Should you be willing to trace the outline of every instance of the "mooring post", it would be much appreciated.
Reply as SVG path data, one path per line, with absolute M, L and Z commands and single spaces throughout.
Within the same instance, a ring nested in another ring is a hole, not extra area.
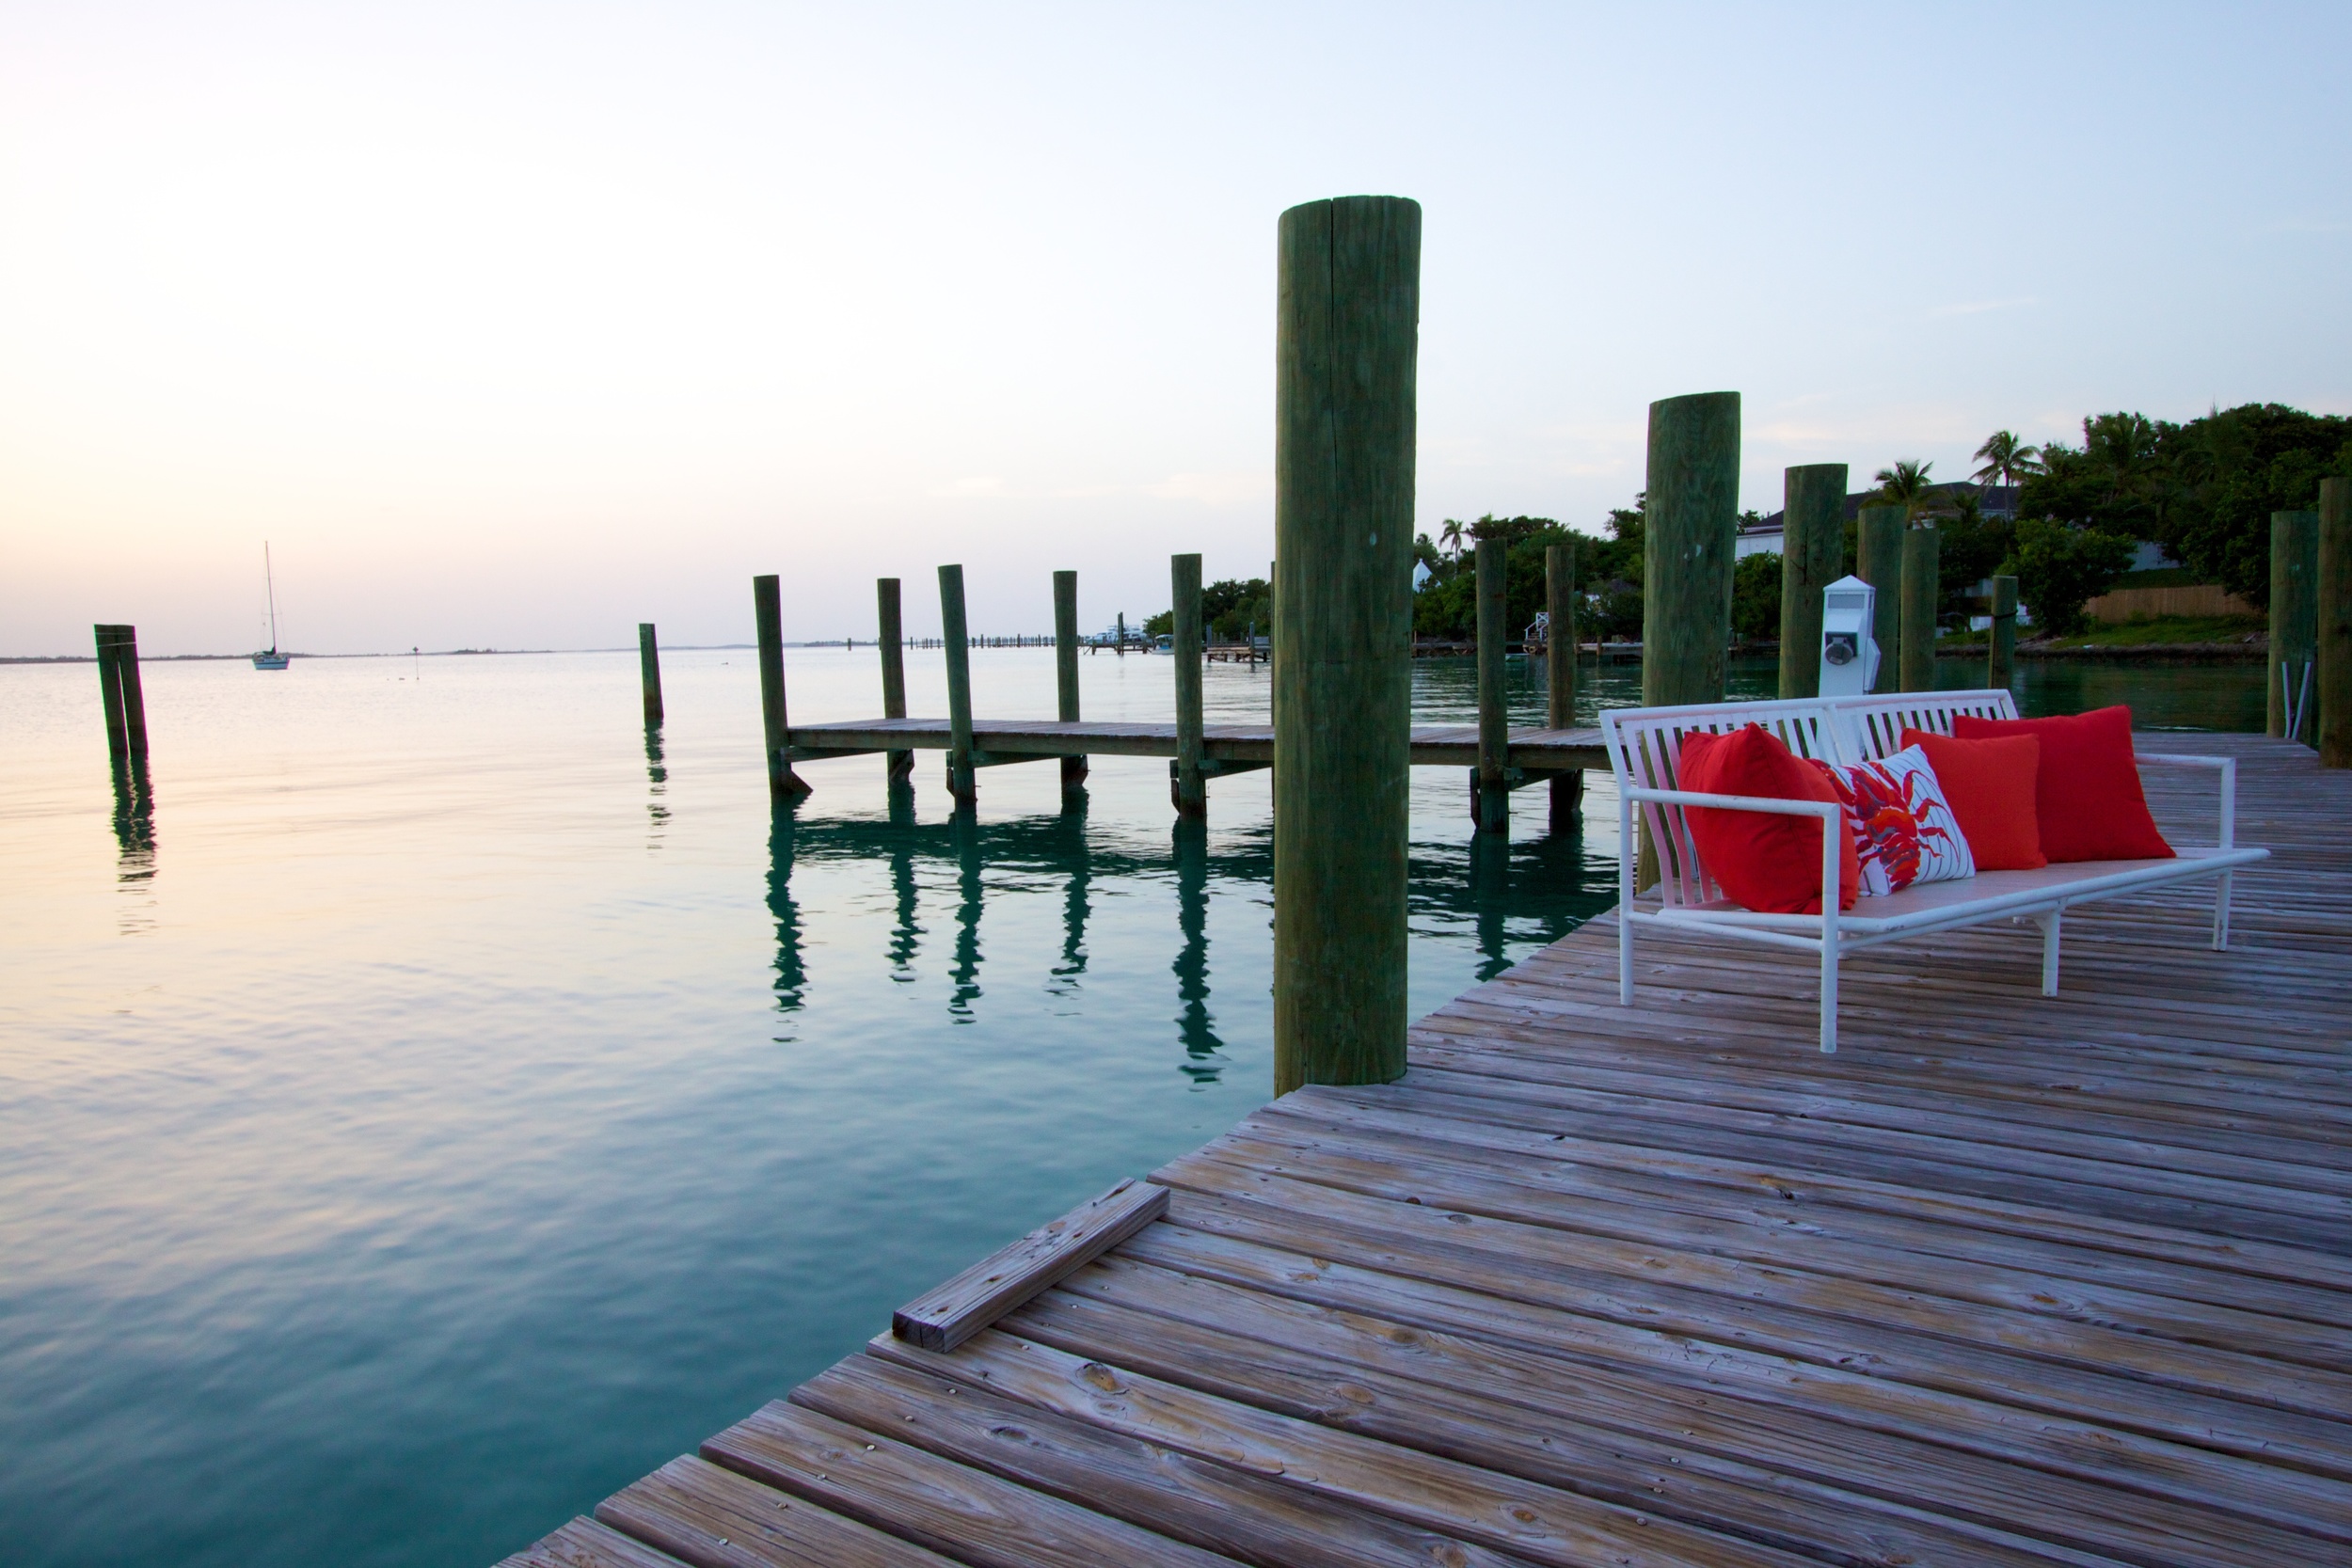
M 116 634 L 116 672 L 120 686 L 122 720 L 130 758 L 143 762 L 149 752 L 141 677 L 135 626 L 121 624 L 113 627 Z
M 967 629 L 962 572 L 960 563 L 938 567 L 950 715 L 950 747 L 946 754 L 946 785 L 959 812 L 977 808 L 969 662 L 970 637 Z
M 1171 556 L 1171 576 L 1177 753 L 1171 768 L 1171 800 L 1180 816 L 1205 816 L 1205 786 L 1202 775 L 1203 740 L 1201 558 L 1198 553 Z
M 1571 542 L 1550 544 L 1546 550 L 1547 645 L 1547 725 L 1554 730 L 1573 727 L 1580 634 L 1578 629 L 1575 547 Z M 1582 770 L 1555 773 L 1549 781 L 1550 827 L 1563 830 L 1581 804 L 1584 781 Z
M 1665 399 L 1650 404 L 1647 452 L 1643 651 L 1644 705 L 1718 703 L 1724 696 L 1730 626 L 1732 567 L 1738 523 L 1738 484 L 1740 444 L 1740 398 L 1738 392 L 1716 392 Z
M 884 718 L 904 719 L 906 714 L 901 594 L 901 582 L 897 577 L 877 578 L 878 635 Z M 886 751 L 886 788 L 912 787 L 914 753 L 910 749 Z
M 1073 570 L 1057 570 L 1053 575 L 1053 587 L 1058 720 L 1063 722 L 1080 722 L 1081 716 L 1077 642 L 1077 573 Z M 1089 774 L 1089 759 L 1082 754 L 1060 758 L 1061 783 L 1066 791 L 1081 785 Z
M 2318 607 L 2316 593 L 2319 514 L 2306 511 L 2283 511 L 2272 513 L 2267 673 L 2266 734 L 2300 739 L 2309 727 L 2304 716 L 2310 687 L 2316 673 L 2312 669 Z M 2292 726 L 2287 722 L 2290 711 L 2299 722 Z
M 1115 652 L 1122 656 L 1126 650 L 1127 637 L 1123 611 L 1118 611 Z
M 1900 662 L 1900 600 L 1904 534 L 1907 514 L 1901 506 L 1865 506 L 1858 516 L 1856 576 L 1876 589 L 1873 637 L 1881 655 L 1878 676 L 1871 689 L 1875 692 L 1897 691 Z
M 1508 753 L 1508 717 L 1505 683 L 1507 625 L 1507 547 L 1501 538 L 1476 540 L 1474 554 L 1477 704 L 1478 707 L 1478 760 L 1470 781 L 1473 823 L 1478 832 L 1507 835 L 1509 829 L 1509 791 L 1505 778 Z
M 1406 1070 L 1406 879 L 1420 206 L 1406 198 L 1353 197 L 1298 205 L 1280 216 L 1278 266 L 1274 918 L 1275 1087 L 1391 1082 Z
M 1988 689 L 2007 689 L 2012 684 L 2014 672 L 2014 653 L 2018 599 L 2017 579 L 2014 576 L 1997 575 L 1991 578 L 1989 645 L 1987 685 Z
M 664 716 L 655 624 L 642 623 L 638 626 L 641 661 L 641 683 L 644 723 L 648 726 L 661 724 Z
M 1783 701 L 1818 697 L 1824 590 L 1844 573 L 1844 505 L 1849 471 L 1845 463 L 1787 467 L 1784 476 L 1784 528 L 1778 691 Z
M 1909 528 L 1904 531 L 1901 574 L 1901 644 L 1900 690 L 1907 692 L 1934 689 L 1935 632 L 1940 574 L 1939 531 L 1932 524 Z
M 789 735 L 781 640 L 781 626 L 778 576 L 766 575 L 754 578 L 755 606 L 768 770 L 772 800 L 784 800 L 810 793 L 810 788 L 794 771 L 788 762 Z
M 2352 768 L 2352 478 L 2330 478 L 2321 481 L 2316 583 L 2314 699 L 2318 721 L 2316 736 L 2320 765 L 2328 768 Z
M 102 701 L 110 755 L 117 759 L 127 759 L 130 753 L 122 703 L 118 635 L 121 628 L 110 624 L 96 624 L 93 627 L 97 667 L 102 688 Z

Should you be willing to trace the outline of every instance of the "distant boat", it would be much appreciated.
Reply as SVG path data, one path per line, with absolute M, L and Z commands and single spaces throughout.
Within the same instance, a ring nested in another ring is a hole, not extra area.
M 274 598 L 274 583 L 268 546 L 265 541 L 265 589 L 268 594 L 270 631 L 270 643 L 266 651 L 256 652 L 250 657 L 256 671 L 283 671 L 289 667 L 289 656 L 278 650 Z

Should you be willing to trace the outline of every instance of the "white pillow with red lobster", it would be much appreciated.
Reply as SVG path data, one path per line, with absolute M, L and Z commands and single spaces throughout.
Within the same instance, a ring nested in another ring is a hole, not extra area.
M 1820 764 L 1844 805 L 1860 863 L 1860 893 L 1863 896 L 1884 895 L 1919 883 L 1972 878 L 1976 873 L 1972 853 L 1922 749 L 1914 746 L 1880 759 L 1837 768 Z

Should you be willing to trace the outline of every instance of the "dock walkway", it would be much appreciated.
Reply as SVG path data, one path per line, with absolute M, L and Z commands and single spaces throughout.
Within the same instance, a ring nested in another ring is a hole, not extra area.
M 1385 1087 L 1297 1091 L 1151 1177 L 1169 1191 L 1167 1213 L 946 1354 L 887 1336 L 509 1560 L 512 1568 L 803 1564 L 2344 1564 L 2352 1551 L 2352 774 L 2320 772 L 2305 749 L 2262 737 L 2165 735 L 2161 748 L 2240 756 L 2240 838 L 2276 855 L 2239 879 L 2234 950 L 2206 951 L 2207 895 L 2168 893 L 2070 913 L 2063 994 L 2042 999 L 2033 928 L 1966 930 L 1848 960 L 1840 1053 L 1817 1054 L 1812 960 L 1645 939 L 1638 1007 L 1615 1006 L 1613 924 L 1600 919 L 1418 1023 L 1407 1077 Z M 2197 843 L 2211 800 L 2158 769 L 2149 786 L 2167 831 Z
M 1100 754 L 1176 757 L 1178 730 L 1174 723 L 977 720 L 972 724 L 975 747 L 991 759 Z M 900 718 L 790 725 L 787 760 L 797 762 L 893 750 L 948 749 L 950 742 L 949 720 Z M 1598 729 L 1519 729 L 1510 730 L 1506 766 L 1534 773 L 1607 769 L 1609 765 Z M 1204 756 L 1210 763 L 1269 767 L 1274 757 L 1274 729 L 1271 724 L 1207 724 L 1203 726 Z M 1411 765 L 1477 767 L 1479 732 L 1473 724 L 1414 727 L 1411 732 Z

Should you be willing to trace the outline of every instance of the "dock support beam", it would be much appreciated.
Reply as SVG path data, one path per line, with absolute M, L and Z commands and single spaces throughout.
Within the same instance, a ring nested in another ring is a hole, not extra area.
M 2352 768 L 2352 478 L 2328 478 L 2321 482 L 2315 621 L 2315 697 L 2318 723 L 2316 736 L 2320 765 L 2328 768 Z
M 903 652 L 904 646 L 900 578 L 878 578 L 878 649 L 880 653 L 884 718 L 905 719 L 907 715 Z M 914 754 L 910 749 L 886 752 L 886 786 L 891 789 L 913 786 Z
M 1820 660 L 1824 589 L 1842 575 L 1844 555 L 1844 505 L 1849 469 L 1843 463 L 1787 467 L 1784 477 L 1784 540 L 1780 629 L 1778 696 L 1783 700 L 1811 699 L 1819 696 Z
M 1872 689 L 1875 693 L 1898 690 L 1900 661 L 1900 592 L 1906 512 L 1901 506 L 1865 506 L 1858 515 L 1856 575 L 1876 590 L 1873 637 L 1882 655 L 1878 677 Z
M 2012 684 L 2014 673 L 2014 655 L 2018 599 L 2017 579 L 2014 576 L 1999 575 L 1991 578 L 1989 645 L 1987 674 L 1987 689 L 2007 689 Z
M 950 715 L 950 746 L 946 758 L 946 785 L 958 811 L 970 811 L 977 805 L 969 659 L 969 645 L 962 571 L 959 563 L 938 567 Z
M 1421 208 L 1406 198 L 1355 197 L 1303 204 L 1281 214 L 1278 245 L 1274 920 L 1275 1088 L 1391 1082 L 1406 1070 L 1410 633 Z
M 1077 643 L 1077 573 L 1073 570 L 1057 570 L 1053 575 L 1053 587 L 1058 720 L 1063 722 L 1078 722 L 1081 717 Z M 1089 774 L 1089 758 L 1079 754 L 1060 759 L 1061 784 L 1066 792 L 1082 784 Z
M 1198 553 L 1171 556 L 1171 576 L 1176 736 L 1177 754 L 1171 765 L 1171 800 L 1180 816 L 1198 817 L 1206 814 L 1205 786 L 1202 774 L 1203 740 L 1201 558 Z
M 111 756 L 143 760 L 149 752 L 135 626 L 126 624 L 94 625 L 96 654 Z
M 1580 632 L 1578 627 L 1575 546 L 1566 542 L 1549 545 L 1546 554 L 1546 592 L 1549 630 L 1547 641 L 1547 724 L 1555 730 L 1573 727 Z M 1549 780 L 1549 826 L 1556 832 L 1567 827 L 1581 804 L 1584 780 L 1581 769 L 1556 774 Z
M 1507 836 L 1509 829 L 1509 789 L 1503 775 L 1508 762 L 1508 721 L 1506 685 L 1507 547 L 1503 540 L 1481 538 L 1475 544 L 1476 666 L 1478 716 L 1478 764 L 1472 778 L 1472 817 L 1478 832 Z
M 1906 692 L 1933 690 L 1934 687 L 1935 635 L 1940 570 L 1940 542 L 1938 530 L 1931 524 L 1904 530 L 1901 573 L 1901 656 L 1899 689 Z
M 1736 392 L 1714 392 L 1661 400 L 1650 404 L 1647 449 L 1643 694 L 1645 706 L 1722 702 L 1729 641 L 1733 556 L 1737 531 L 1741 397 Z
M 641 623 L 638 627 L 641 662 L 641 683 L 644 723 L 649 726 L 660 725 L 664 718 L 658 649 L 655 624 Z
M 765 575 L 754 578 L 755 607 L 768 772 L 772 800 L 786 800 L 810 793 L 810 788 L 791 768 L 787 755 L 790 741 L 782 652 L 778 576 Z
M 2299 739 L 2309 733 L 2309 695 L 2316 673 L 2312 667 L 2318 606 L 2316 593 L 2319 515 L 2313 512 L 2283 511 L 2272 513 L 2267 673 L 2266 735 Z

